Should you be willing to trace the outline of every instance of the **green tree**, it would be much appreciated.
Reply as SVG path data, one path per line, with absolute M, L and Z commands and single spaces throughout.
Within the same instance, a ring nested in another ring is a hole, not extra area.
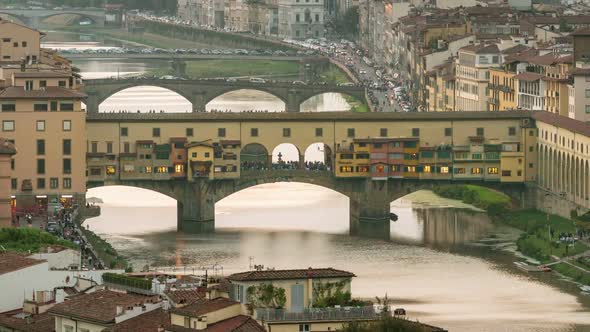
M 359 15 L 359 11 L 358 6 L 353 6 L 348 9 L 341 17 L 336 20 L 334 25 L 336 32 L 344 36 L 352 36 L 354 37 L 358 35 Z

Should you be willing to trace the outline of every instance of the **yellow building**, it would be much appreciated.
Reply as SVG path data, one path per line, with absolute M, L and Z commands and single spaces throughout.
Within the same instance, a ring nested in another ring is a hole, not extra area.
M 563 116 L 569 116 L 568 111 L 568 93 L 569 73 L 572 68 L 572 56 L 555 57 L 552 63 L 544 66 L 545 76 L 543 79 L 545 82 L 545 111 Z
M 353 177 L 366 177 L 369 173 L 369 167 L 370 145 L 363 141 L 353 141 L 349 142 L 345 141 L 337 145 L 336 150 L 336 164 L 335 173 L 337 177 L 344 177 L 348 178 Z
M 23 60 L 27 63 L 37 63 L 40 59 L 40 38 L 45 34 L 39 31 L 19 24 L 4 20 L 0 20 L 0 61 L 19 61 Z
M 12 224 L 11 202 L 10 195 L 11 189 L 10 185 L 11 173 L 11 158 L 16 152 L 14 145 L 2 138 L 0 138 L 0 227 L 10 227 Z
M 515 110 L 518 106 L 518 101 L 516 97 L 515 82 L 514 77 L 517 73 L 509 71 L 504 68 L 489 68 L 489 74 L 488 105 L 488 111 L 498 111 Z
M 180 308 L 174 309 L 170 312 L 170 322 L 172 326 L 176 326 L 198 330 L 205 330 L 209 327 L 216 326 L 214 324 L 242 315 L 242 307 L 239 302 L 233 301 L 226 298 L 220 297 L 215 299 L 201 299 L 192 304 Z M 229 328 L 227 331 L 231 331 Z
M 187 176 L 189 181 L 192 181 L 197 178 L 203 178 L 203 177 L 211 179 L 214 177 L 212 167 L 214 159 L 214 147 L 210 141 L 204 141 L 202 142 L 195 142 L 187 144 L 187 151 L 188 167 Z

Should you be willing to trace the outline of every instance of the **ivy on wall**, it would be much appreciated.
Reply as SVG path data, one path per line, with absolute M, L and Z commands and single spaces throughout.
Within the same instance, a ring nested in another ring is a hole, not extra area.
M 277 287 L 272 284 L 268 283 L 262 283 L 256 286 L 251 286 L 247 288 L 247 292 L 246 296 L 247 302 L 256 308 L 270 308 L 281 309 L 285 307 L 286 301 L 286 294 L 285 289 L 281 287 Z
M 313 307 L 319 308 L 330 307 L 337 305 L 347 305 L 351 303 L 351 293 L 348 291 L 344 291 L 344 288 L 348 280 L 343 280 L 336 282 L 313 282 Z

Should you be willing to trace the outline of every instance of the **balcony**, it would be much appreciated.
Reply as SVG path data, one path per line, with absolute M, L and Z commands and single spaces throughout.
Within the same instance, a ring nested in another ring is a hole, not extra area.
M 303 322 L 320 321 L 339 321 L 362 320 L 370 320 L 379 318 L 373 307 L 364 307 L 358 308 L 344 307 L 342 308 L 314 308 L 306 309 L 301 312 L 291 312 L 281 309 L 263 309 L 265 308 L 256 309 L 256 319 L 258 320 L 274 322 L 281 321 L 288 321 L 295 322 L 299 321 Z

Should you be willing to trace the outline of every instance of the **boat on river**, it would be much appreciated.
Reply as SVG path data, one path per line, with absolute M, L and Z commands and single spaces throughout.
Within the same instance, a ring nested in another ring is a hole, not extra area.
M 524 262 L 514 262 L 514 263 L 519 269 L 524 271 L 527 272 L 550 272 L 551 268 L 547 266 L 543 265 L 533 266 L 535 265 L 530 265 Z

